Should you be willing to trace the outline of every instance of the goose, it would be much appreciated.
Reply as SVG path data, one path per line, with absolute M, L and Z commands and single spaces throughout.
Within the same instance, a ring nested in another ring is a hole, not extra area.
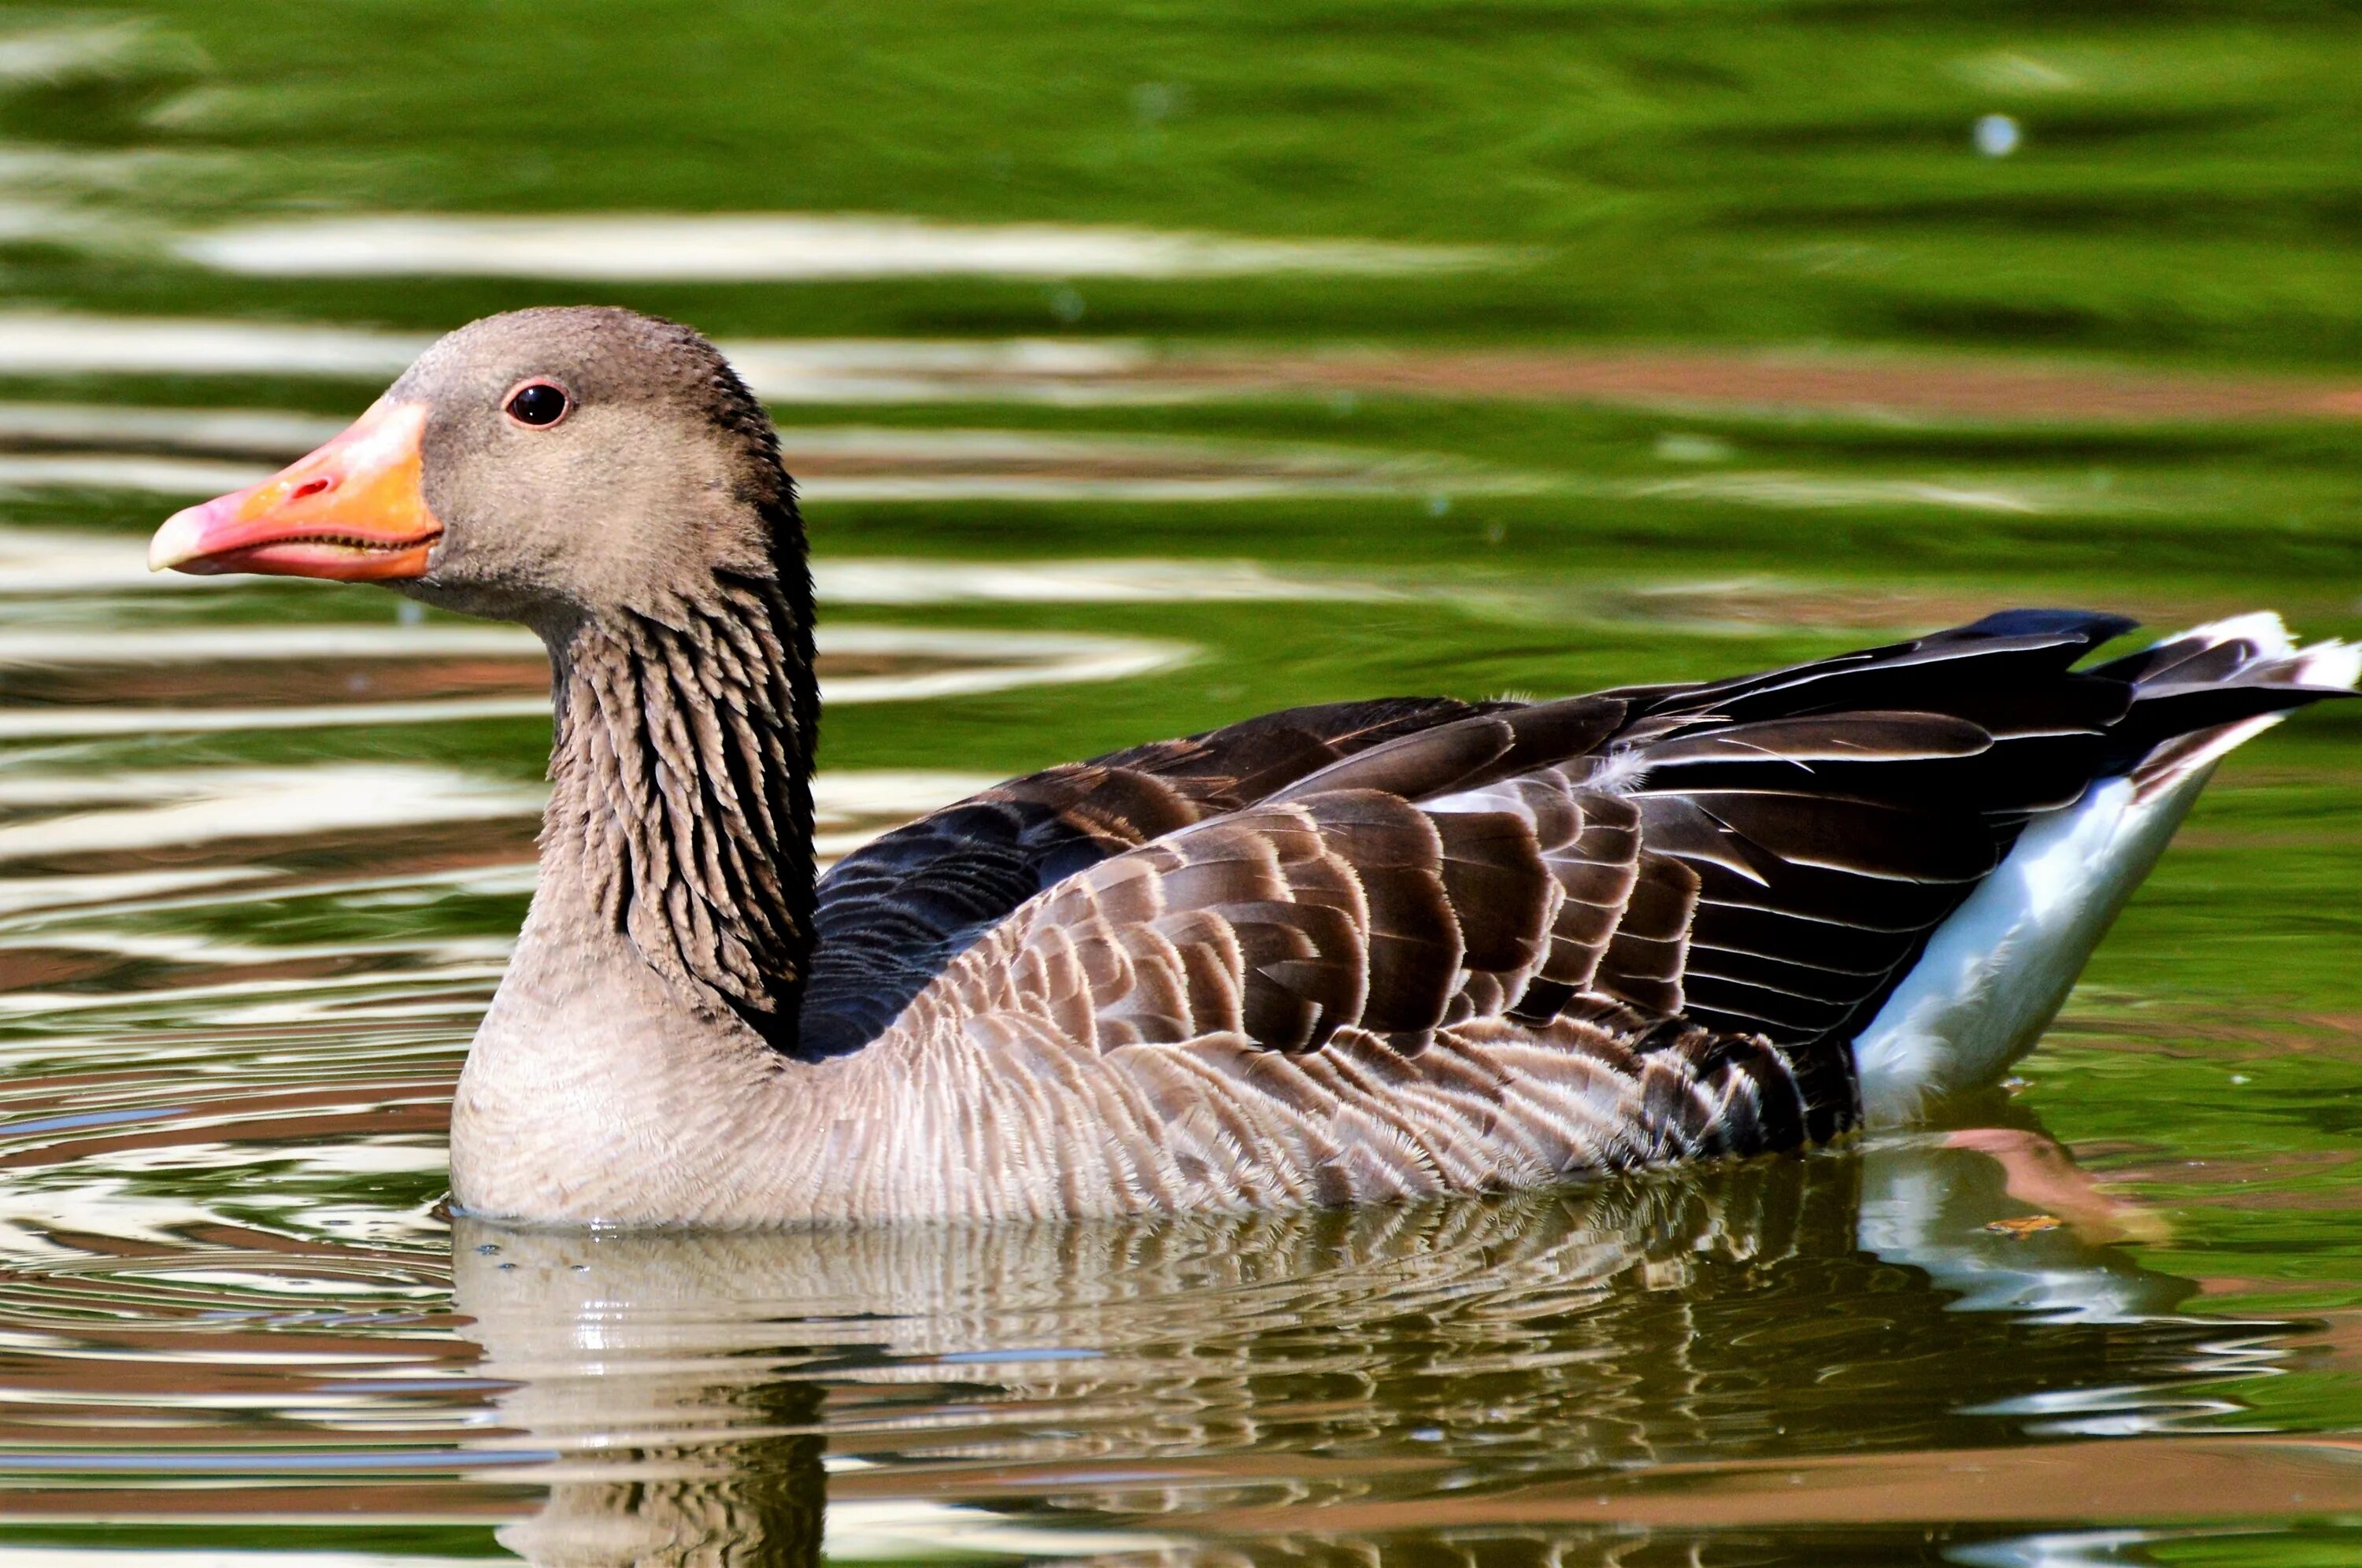
M 1767 673 L 1533 701 L 1396 697 L 1299 707 L 1016 778 L 887 834 L 814 877 L 810 780 L 819 714 L 805 534 L 770 421 L 718 350 L 690 328 L 615 308 L 565 306 L 489 316 L 436 342 L 350 429 L 264 482 L 173 514 L 153 537 L 150 568 L 380 582 L 436 607 L 525 624 L 549 650 L 555 721 L 537 886 L 512 959 L 470 1045 L 451 1111 L 451 1199 L 461 1212 L 536 1224 L 747 1227 L 906 1220 L 1005 1220 L 1341 1205 L 1543 1184 L 1663 1163 L 1792 1151 L 1912 1119 L 1995 1082 L 2031 1046 L 2223 755 L 2294 709 L 2356 686 L 2362 647 L 2296 646 L 2271 614 L 2240 615 L 2093 664 L 2134 623 L 2112 614 L 2037 608 Z

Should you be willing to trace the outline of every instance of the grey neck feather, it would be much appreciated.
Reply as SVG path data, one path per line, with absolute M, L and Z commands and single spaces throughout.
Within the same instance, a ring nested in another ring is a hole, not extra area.
M 783 579 L 716 576 L 711 591 L 656 612 L 605 613 L 552 638 L 557 719 L 543 848 L 546 874 L 561 864 L 574 868 L 594 916 L 624 936 L 655 971 L 684 993 L 693 1010 L 716 1019 L 734 1012 L 776 1048 L 792 1050 L 800 988 L 808 968 L 813 902 L 810 770 L 818 705 L 811 655 L 809 591 L 799 571 Z

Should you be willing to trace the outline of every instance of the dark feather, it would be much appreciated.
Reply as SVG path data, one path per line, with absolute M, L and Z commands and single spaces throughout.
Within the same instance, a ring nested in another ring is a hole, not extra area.
M 1150 744 L 1020 778 L 883 835 L 839 862 L 817 885 L 813 944 L 792 1054 L 815 1058 L 854 1051 L 876 1036 L 943 967 L 1025 900 L 1084 868 L 1209 815 L 1241 809 L 1344 756 L 1486 711 L 1449 698 L 1413 698 L 1320 705 L 1271 713 L 1204 734 Z
M 2010 613 L 1915 641 L 1709 685 L 1643 688 L 1529 706 L 1429 699 L 1298 710 L 1022 778 L 878 840 L 823 879 L 806 1017 L 809 1051 L 848 1049 L 872 1035 L 942 967 L 1037 894 L 1021 955 L 1009 961 L 1010 996 L 1102 1051 L 1226 1041 L 1223 1067 L 1284 1096 L 1289 1072 L 1363 1087 L 1455 1082 L 1460 1051 L 1507 1051 L 1582 1025 L 1596 1068 L 1636 1086 L 1643 1106 L 1622 1152 L 1567 1146 L 1570 1164 L 1784 1146 L 1839 1131 L 1855 1113 L 1849 1042 L 1950 914 L 2008 851 L 2024 823 L 2190 732 L 2292 706 L 2318 696 L 2192 645 L 2077 672 L 2076 662 L 2128 626 L 2114 617 L 2042 610 Z M 1349 1196 L 1380 1179 L 1363 1131 L 1306 1130 L 1324 1181 Z M 1450 1093 L 1501 1094 L 1481 1073 Z
M 1682 1012 L 1687 950 L 1700 891 L 1699 874 L 1680 860 L 1652 852 L 1639 856 L 1634 887 L 1595 975 L 1595 988 L 1659 1017 L 1674 1017 Z
M 1503 812 L 1440 812 L 1429 818 L 1442 844 L 1440 873 L 1447 899 L 1459 918 L 1469 967 L 1490 972 L 1521 970 L 1537 963 L 1544 948 L 1551 878 L 1533 832 L 1521 818 Z

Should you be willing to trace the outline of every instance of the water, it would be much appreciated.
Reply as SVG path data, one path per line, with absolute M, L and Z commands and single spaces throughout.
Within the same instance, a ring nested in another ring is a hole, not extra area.
M 1545 691 L 1742 670 L 2026 602 L 2095 603 L 2168 625 L 2270 604 L 2311 635 L 2362 634 L 2354 28 L 2337 6 L 1941 16 L 1906 6 L 279 6 L 164 0 L 136 9 L 0 13 L 0 1551 L 87 1568 L 171 1549 L 191 1563 L 1144 1559 L 1180 1562 L 2305 1564 L 2351 1562 L 2362 1513 L 2362 1240 L 2354 1169 L 2362 1092 L 2362 716 L 2316 711 L 2238 755 L 2108 944 L 2020 1086 L 1948 1127 L 1813 1156 L 1504 1199 L 1288 1218 L 730 1238 L 520 1235 L 442 1216 L 449 1088 L 528 896 L 546 726 L 539 651 L 517 635 L 316 584 L 148 577 L 141 543 L 164 512 L 276 466 L 341 425 L 435 333 L 491 308 L 597 297 L 672 313 L 715 332 L 772 404 L 808 496 L 822 602 L 824 853 L 1008 773 L 1291 702 L 1401 690 Z

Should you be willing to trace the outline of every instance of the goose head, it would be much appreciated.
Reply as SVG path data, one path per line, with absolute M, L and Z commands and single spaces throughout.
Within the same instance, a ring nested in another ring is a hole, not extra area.
M 557 823 L 529 928 L 553 955 L 592 953 L 619 934 L 666 986 L 667 1029 L 752 1030 L 767 1040 L 794 1039 L 794 1002 L 811 940 L 810 764 L 819 701 L 811 669 L 811 601 L 800 526 L 767 417 L 717 350 L 690 329 L 619 309 L 527 310 L 475 322 L 433 345 L 352 427 L 266 481 L 174 514 L 154 536 L 150 567 L 205 574 L 241 572 L 380 582 L 435 605 L 531 626 L 552 653 L 554 712 L 549 822 Z M 736 846 L 731 856 L 678 856 L 671 846 L 718 840 Z M 628 997 L 637 970 L 587 961 Z M 640 786 L 660 773 L 699 787 L 651 791 Z
M 768 419 L 713 346 L 689 328 L 617 308 L 530 309 L 481 319 L 438 340 L 348 430 L 266 481 L 175 513 L 153 537 L 149 567 L 203 574 L 238 572 L 380 582 L 438 606 L 531 625 L 549 635 L 569 625 L 622 613 L 662 617 L 669 605 L 699 600 L 717 577 L 800 576 L 801 542 Z

